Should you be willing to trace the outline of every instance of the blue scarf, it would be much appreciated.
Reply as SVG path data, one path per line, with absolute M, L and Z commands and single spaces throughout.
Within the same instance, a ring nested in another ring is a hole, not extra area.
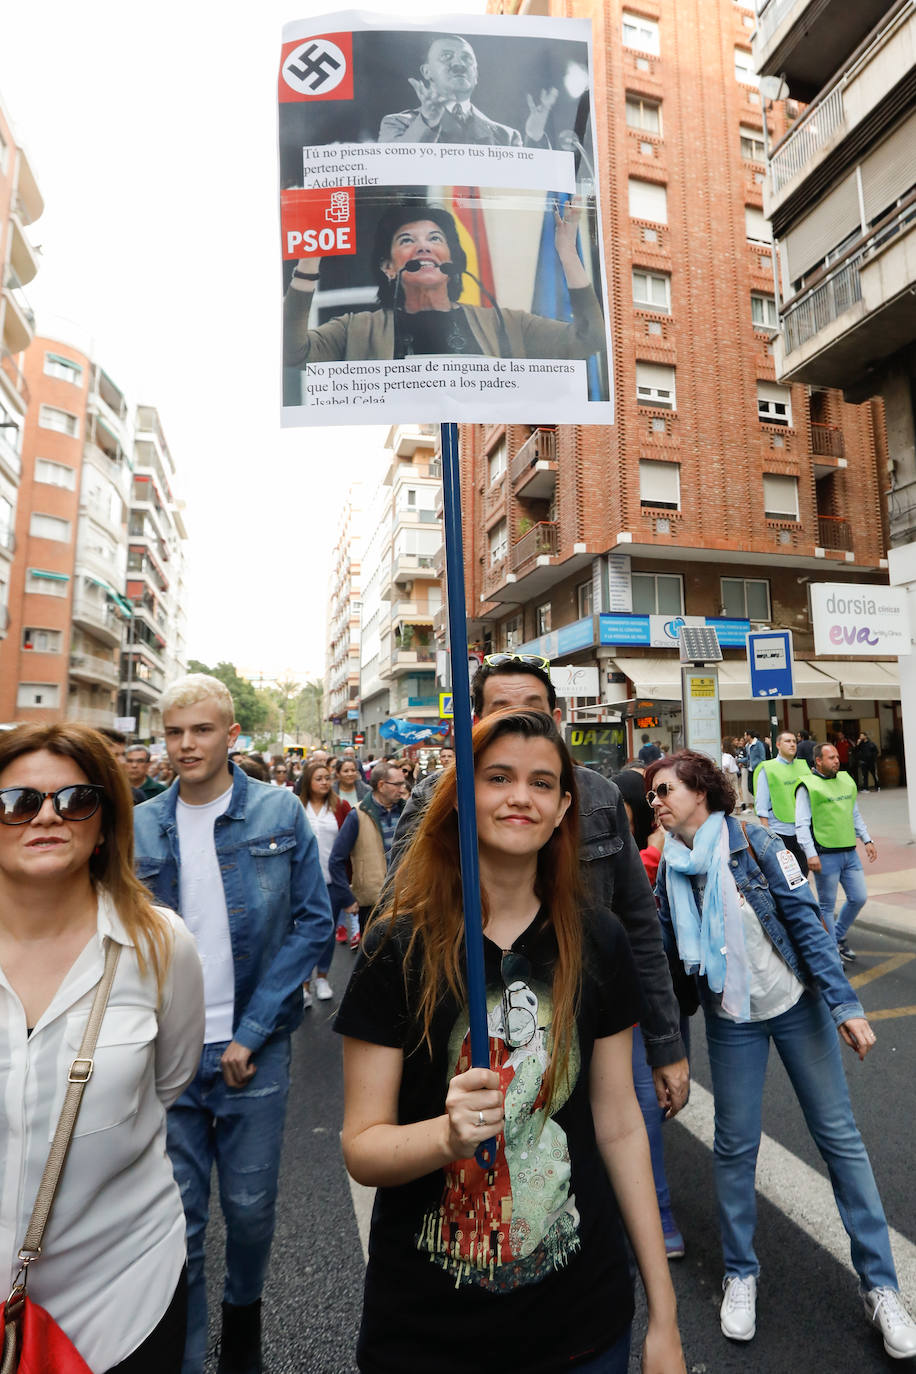
M 728 829 L 724 812 L 711 814 L 695 834 L 692 850 L 673 834 L 667 835 L 664 852 L 667 893 L 671 909 L 679 955 L 687 973 L 698 972 L 706 978 L 709 988 L 722 996 L 722 1008 L 738 1021 L 748 1021 L 750 1014 L 749 981 L 738 890 L 729 866 L 729 849 Z M 702 913 L 698 912 L 690 875 L 706 876 Z

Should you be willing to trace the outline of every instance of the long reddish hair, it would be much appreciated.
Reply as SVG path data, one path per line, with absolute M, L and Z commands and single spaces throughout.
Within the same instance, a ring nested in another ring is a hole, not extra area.
M 458 1001 L 465 1001 L 464 938 L 457 818 L 457 786 L 455 765 L 445 768 L 415 835 L 398 868 L 388 902 L 373 919 L 388 922 L 389 934 L 399 916 L 412 925 L 404 961 L 405 979 L 409 966 L 420 966 L 420 1015 L 423 1042 L 431 1049 L 431 1025 L 437 1005 L 447 989 Z M 544 1082 L 548 1103 L 553 1101 L 558 1074 L 565 1075 L 580 993 L 582 965 L 582 894 L 578 853 L 579 845 L 578 803 L 573 762 L 551 716 L 539 711 L 507 711 L 490 714 L 474 727 L 472 739 L 475 768 L 485 750 L 498 738 L 509 735 L 550 740 L 560 760 L 560 793 L 568 792 L 572 800 L 563 820 L 538 854 L 535 893 L 548 915 L 558 943 L 552 989 L 553 1013 L 551 1056 Z M 489 918 L 488 894 L 481 888 L 484 930 Z
M 311 798 L 311 784 L 314 776 L 320 769 L 330 772 L 327 762 L 319 760 L 306 765 L 303 771 L 299 797 L 304 808 Z M 333 790 L 333 785 L 325 801 L 340 826 L 342 818 L 340 812 L 342 807 L 349 811 L 349 805 L 343 801 Z

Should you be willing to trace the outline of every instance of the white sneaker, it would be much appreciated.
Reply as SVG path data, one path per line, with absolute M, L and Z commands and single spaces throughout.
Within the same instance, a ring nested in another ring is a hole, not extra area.
M 303 1011 L 311 1008 L 313 1003 L 312 993 L 307 988 L 303 987 L 302 1000 Z
M 315 993 L 318 1000 L 323 1001 L 331 1000 L 333 996 L 333 991 L 327 978 L 322 976 L 317 976 L 315 982 Z
M 883 1339 L 885 1351 L 894 1359 L 908 1358 L 916 1355 L 916 1323 L 909 1313 L 896 1290 L 888 1287 L 877 1287 L 867 1292 L 860 1292 L 870 1321 L 879 1331 Z
M 723 1282 L 725 1294 L 720 1310 L 720 1318 L 721 1330 L 727 1338 L 738 1341 L 749 1341 L 754 1338 L 756 1331 L 756 1293 L 757 1281 L 755 1277 L 726 1276 Z

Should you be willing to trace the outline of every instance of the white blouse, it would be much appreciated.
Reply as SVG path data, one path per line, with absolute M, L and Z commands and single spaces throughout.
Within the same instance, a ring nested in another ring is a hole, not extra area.
M 172 957 L 159 1002 L 153 973 L 141 977 L 133 945 L 106 893 L 99 891 L 97 934 L 89 940 L 29 1037 L 23 1007 L 0 967 L 0 1280 L 9 1291 L 65 1093 L 69 1066 L 77 1054 L 103 964 L 103 940 L 106 935 L 124 946 L 94 1055 L 94 1072 L 85 1089 L 73 1137 L 38 1260 L 30 1267 L 29 1296 L 50 1311 L 93 1371 L 105 1371 L 125 1358 L 154 1330 L 170 1302 L 185 1259 L 185 1217 L 166 1149 L 166 1108 L 176 1100 L 195 1074 L 203 1043 L 204 1011 L 201 967 L 191 935 L 177 916 L 161 907 L 175 935 Z
M 326 883 L 330 882 L 329 867 L 330 855 L 339 832 L 336 816 L 326 801 L 317 812 L 310 801 L 305 806 L 306 816 L 317 841 L 319 860 L 322 874 Z

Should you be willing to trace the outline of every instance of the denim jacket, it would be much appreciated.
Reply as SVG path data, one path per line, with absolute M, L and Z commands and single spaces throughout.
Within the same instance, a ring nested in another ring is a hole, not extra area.
M 623 800 L 616 784 L 587 767 L 577 766 L 574 774 L 578 791 L 580 838 L 579 860 L 589 904 L 614 912 L 624 926 L 638 972 L 644 1008 L 641 1024 L 649 1065 L 654 1068 L 669 1065 L 686 1057 L 680 1034 L 680 1011 L 673 989 L 653 895 L 637 848 L 633 840 Z M 441 774 L 437 772 L 427 776 L 414 787 L 400 820 L 389 857 L 389 882 L 411 839 Z
M 333 928 L 327 890 L 320 868 L 317 845 L 300 802 L 290 790 L 258 782 L 230 763 L 233 786 L 227 811 L 214 822 L 214 839 L 225 893 L 235 970 L 234 1040 L 255 1052 L 273 1037 L 291 1033 L 303 1018 L 301 984 L 308 978 Z M 180 858 L 176 814 L 179 786 L 174 786 L 134 810 L 135 870 L 158 902 L 180 913 Z
M 796 977 L 809 988 L 819 990 L 837 1026 L 852 1018 L 864 1016 L 864 1011 L 845 975 L 835 942 L 821 924 L 818 906 L 808 882 L 791 890 L 776 856 L 785 847 L 781 838 L 763 827 L 749 823 L 747 830 L 756 858 L 756 863 L 739 822 L 729 815 L 727 819 L 731 870 L 740 892 L 753 909 L 775 948 Z M 676 944 L 665 879 L 666 867 L 663 856 L 659 870 L 656 893 L 667 946 L 674 954 Z M 705 978 L 698 977 L 701 998 L 705 1006 L 715 1008 L 722 997 L 708 988 Z

